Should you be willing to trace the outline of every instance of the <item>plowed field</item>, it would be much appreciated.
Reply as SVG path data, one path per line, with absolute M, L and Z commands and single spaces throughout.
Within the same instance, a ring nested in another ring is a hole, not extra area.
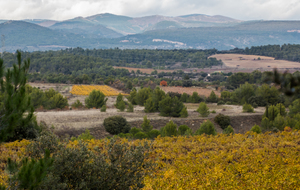
M 212 90 L 210 89 L 195 87 L 161 87 L 161 89 L 167 93 L 170 92 L 177 92 L 181 94 L 186 93 L 190 95 L 194 94 L 193 93 L 193 92 L 197 92 L 200 95 L 208 97 L 210 94 Z M 220 97 L 220 92 L 213 90 L 214 91 L 216 95 Z

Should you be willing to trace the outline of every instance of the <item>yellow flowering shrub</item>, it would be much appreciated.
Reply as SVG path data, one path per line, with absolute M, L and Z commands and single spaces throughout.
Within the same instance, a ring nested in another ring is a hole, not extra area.
M 191 137 L 159 137 L 152 141 L 152 151 L 150 152 L 149 159 L 156 163 L 155 169 L 145 179 L 145 185 L 144 189 L 148 190 L 155 189 L 296 189 L 300 187 L 300 135 L 298 131 L 274 133 L 257 134 L 250 132 L 246 134 L 208 136 L 204 135 Z M 9 156 L 20 159 L 17 156 L 24 153 L 24 148 L 27 141 L 21 141 L 14 144 L 2 144 L 0 150 L 4 150 L 10 155 L 0 154 L 2 163 Z M 87 141 L 89 147 L 92 151 L 95 147 L 103 149 L 105 141 L 92 139 Z M 126 139 L 121 139 L 119 143 L 129 142 L 129 144 L 136 145 L 150 140 L 141 140 L 129 141 Z M 0 172 L 2 182 L 8 179 L 3 172 L 3 163 Z M 70 141 L 67 146 L 77 146 L 79 141 Z
M 86 95 L 86 96 L 90 94 L 93 90 L 98 90 L 102 92 L 105 96 L 117 96 L 119 93 L 119 92 L 112 88 L 106 85 L 73 85 L 71 90 L 70 93 L 76 95 Z M 123 95 L 129 95 L 127 94 L 121 93 Z

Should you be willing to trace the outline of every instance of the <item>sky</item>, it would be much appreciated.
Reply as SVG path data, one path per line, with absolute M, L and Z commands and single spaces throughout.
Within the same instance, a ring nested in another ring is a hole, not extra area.
M 138 17 L 154 15 L 175 16 L 194 14 L 219 15 L 227 16 L 239 20 L 300 20 L 300 0 L 0 0 L 0 5 L 1 9 L 0 14 L 0 20 L 44 19 L 61 20 L 65 20 L 80 16 L 85 17 L 103 13 L 109 13 L 134 17 Z

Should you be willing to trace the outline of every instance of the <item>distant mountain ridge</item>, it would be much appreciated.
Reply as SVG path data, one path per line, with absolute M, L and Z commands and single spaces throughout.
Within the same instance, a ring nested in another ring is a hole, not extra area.
M 107 13 L 84 17 L 77 17 L 72 19 L 61 21 L 42 19 L 30 19 L 19 21 L 14 21 L 0 20 L 0 35 L 5 35 L 5 50 L 13 52 L 17 49 L 28 51 L 64 49 L 70 47 L 95 48 L 125 48 L 132 49 L 136 48 L 159 49 L 189 48 L 204 49 L 216 48 L 222 50 L 238 47 L 240 48 L 260 45 L 292 43 L 300 43 L 300 21 L 242 21 L 219 15 L 212 16 L 201 14 L 193 14 L 174 17 L 157 15 L 133 18 L 128 16 L 116 15 Z

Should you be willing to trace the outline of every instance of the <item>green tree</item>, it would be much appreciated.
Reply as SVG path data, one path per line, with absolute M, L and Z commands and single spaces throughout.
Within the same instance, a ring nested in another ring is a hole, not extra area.
M 161 135 L 164 137 L 169 136 L 169 137 L 176 136 L 177 136 L 177 126 L 172 120 L 166 124 L 167 125 L 163 127 Z
M 129 103 L 127 108 L 127 112 L 134 112 L 134 108 L 132 104 L 130 103 Z
M 52 109 L 56 108 L 60 108 L 61 109 L 66 107 L 67 105 L 68 107 L 68 102 L 67 98 L 64 97 L 59 93 L 55 94 L 50 100 L 51 103 L 50 108 Z
M 297 99 L 293 101 L 292 105 L 289 106 L 289 115 L 292 117 L 296 115 L 298 113 L 300 113 L 300 99 Z
M 223 134 L 228 134 L 226 135 L 234 134 L 234 130 L 230 124 L 228 127 L 223 130 Z
M 197 92 L 193 92 L 192 96 L 190 96 L 189 101 L 189 102 L 194 103 L 200 103 L 198 102 L 202 99 L 201 98 L 198 94 Z
M 93 90 L 85 100 L 85 104 L 87 108 L 91 108 L 95 107 L 96 108 L 100 108 L 104 105 L 106 104 L 107 99 L 103 93 L 99 91 Z
M 173 98 L 167 95 L 164 99 L 159 102 L 159 107 L 160 115 L 163 116 L 180 117 L 180 113 L 185 106 L 184 105 L 181 101 L 179 101 L 177 97 Z
M 184 106 L 180 113 L 180 117 L 183 118 L 184 118 L 188 117 L 188 112 L 186 106 Z
M 126 106 L 124 101 L 122 99 L 117 105 L 117 109 L 118 109 L 122 112 L 125 110 Z
M 251 129 L 250 131 L 254 132 L 258 134 L 262 133 L 261 132 L 261 128 L 257 125 L 254 125 Z
M 135 88 L 130 92 L 130 94 L 127 99 L 134 105 L 138 105 L 137 104 L 136 98 L 137 92 Z
M 231 95 L 231 93 L 227 91 L 222 91 L 221 94 L 221 98 L 224 99 L 229 99 Z
M 182 102 L 187 102 L 189 97 L 187 93 L 183 93 L 180 99 Z
M 2 101 L 3 103 L 2 107 L 0 107 L 0 142 L 7 141 L 13 141 L 22 138 L 36 138 L 39 128 L 35 120 L 34 114 L 34 109 L 31 103 L 31 98 L 26 93 L 25 87 L 27 82 L 27 75 L 30 65 L 30 61 L 28 58 L 22 65 L 21 60 L 21 53 L 17 50 L 17 59 L 18 63 L 14 64 L 12 69 L 8 69 L 5 74 L 4 62 L 0 58 L 0 80 L 1 90 L 3 97 Z
M 211 102 L 217 102 L 218 99 L 215 93 L 213 92 L 215 91 L 211 91 L 211 93 L 209 97 L 208 96 L 208 101 Z
M 250 113 L 254 113 L 254 111 L 253 107 L 249 104 L 245 103 L 243 106 L 243 112 Z
M 278 130 L 283 131 L 285 126 L 284 127 L 285 122 L 285 118 L 283 117 L 279 114 L 278 114 L 274 120 L 273 122 L 273 126 L 278 129 Z
M 211 135 L 216 135 L 217 133 L 215 128 L 213 124 L 210 120 L 207 120 L 207 121 L 201 124 L 199 129 L 195 132 L 195 135 L 200 135 L 204 134 Z
M 152 100 L 154 105 L 154 110 L 157 111 L 158 111 L 159 107 L 159 102 L 165 98 L 166 96 L 165 92 L 158 87 L 156 87 L 153 91 L 151 95 Z
M 206 117 L 210 114 L 209 109 L 206 104 L 205 102 L 201 102 L 199 105 L 198 110 L 197 108 L 197 112 L 202 116 L 200 117 Z
M 147 119 L 147 116 L 144 116 L 142 126 L 141 124 L 142 131 L 146 133 L 150 132 L 153 128 L 152 124 L 151 126 L 150 124 L 150 120 Z
M 142 88 L 144 89 L 140 89 L 137 93 L 135 99 L 136 99 L 136 103 L 141 106 L 145 106 L 144 105 L 146 101 L 150 96 L 152 91 L 150 88 Z
M 145 103 L 145 107 L 144 111 L 147 113 L 158 111 L 155 109 L 155 105 L 152 99 L 152 97 L 151 97 L 147 99 Z

